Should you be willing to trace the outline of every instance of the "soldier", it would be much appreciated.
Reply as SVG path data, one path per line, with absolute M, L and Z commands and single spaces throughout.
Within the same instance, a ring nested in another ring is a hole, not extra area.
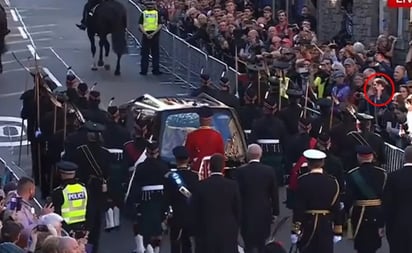
M 136 205 L 138 209 L 137 220 L 139 232 L 143 237 L 143 243 L 146 249 L 146 252 L 151 252 L 153 249 L 158 250 L 161 241 L 162 231 L 162 224 L 164 221 L 165 216 L 163 215 L 167 210 L 164 205 L 165 200 L 164 189 L 165 178 L 164 177 L 169 170 L 167 164 L 159 159 L 159 148 L 157 142 L 153 142 L 148 144 L 146 151 L 146 159 L 142 164 L 137 165 L 135 174 L 132 181 L 131 200 L 138 205 Z
M 240 216 L 241 210 L 240 195 L 238 187 L 235 181 L 224 178 L 222 171 L 225 165 L 224 155 L 219 154 L 211 156 L 210 163 L 210 169 L 211 173 L 210 177 L 200 182 L 193 193 L 191 203 L 194 212 L 196 251 L 198 253 L 206 253 L 217 252 L 234 253 L 238 253 L 237 243 L 238 233 L 240 226 Z
M 124 162 L 130 170 L 134 170 L 137 164 L 136 163 L 139 159 L 145 150 L 148 143 L 146 137 L 148 131 L 147 128 L 147 122 L 146 122 L 142 120 L 135 120 L 134 129 L 135 131 L 133 140 L 128 141 L 123 144 L 123 156 Z
M 108 109 L 107 108 L 110 117 L 108 120 L 107 124 L 105 125 L 106 129 L 103 133 L 103 137 L 105 141 L 105 146 L 109 148 L 119 149 L 123 149 L 124 144 L 130 140 L 130 134 L 127 129 L 119 124 L 120 116 L 119 110 L 117 106 L 109 106 Z
M 275 114 L 278 108 L 274 98 L 264 100 L 263 107 L 263 116 L 255 121 L 253 124 L 250 139 L 250 143 L 258 143 L 262 148 L 263 152 L 262 163 L 272 167 L 275 170 L 277 179 L 279 184 L 283 186 L 284 180 L 284 174 L 282 166 L 282 160 L 288 134 L 284 124 Z
M 61 215 L 64 220 L 63 227 L 67 232 L 75 232 L 85 233 L 88 227 L 86 224 L 87 210 L 94 207 L 92 205 L 88 205 L 89 194 L 84 184 L 78 182 L 75 178 L 78 167 L 76 164 L 66 161 L 61 161 L 56 164 L 56 166 L 60 173 L 61 179 L 61 185 L 54 189 L 51 195 L 55 213 Z M 87 217 L 91 220 L 94 218 Z M 88 212 L 91 214 L 95 212 Z
M 259 118 L 261 115 L 261 111 L 257 104 L 256 106 L 257 95 L 254 89 L 250 88 L 245 91 L 245 93 L 243 98 L 244 100 L 244 104 L 240 107 L 239 112 L 239 116 L 241 125 L 244 130 L 249 130 L 249 132 L 252 128 L 252 125 L 255 119 Z
M 217 97 L 217 90 L 212 87 L 212 83 L 210 79 L 210 76 L 206 74 L 201 74 L 200 76 L 201 80 L 201 84 L 200 88 L 197 89 L 192 92 L 191 96 L 195 97 L 200 95 L 201 93 L 205 93 L 213 97 Z
M 94 90 L 89 92 L 88 108 L 86 112 L 85 110 L 85 115 L 86 120 L 89 120 L 93 122 L 105 125 L 108 121 L 109 120 L 109 116 L 107 112 L 99 108 L 100 102 L 101 102 L 100 97 L 100 92 Z
M 185 146 L 189 153 L 190 159 L 192 163 L 191 168 L 196 171 L 199 171 L 200 165 L 203 158 L 218 153 L 223 155 L 225 154 L 224 141 L 220 133 L 212 128 L 213 116 L 213 110 L 207 107 L 203 107 L 198 110 L 200 126 L 197 130 L 189 133 L 186 140 Z
M 279 214 L 279 196 L 276 175 L 271 167 L 265 165 L 259 162 L 262 156 L 262 150 L 260 146 L 256 144 L 252 144 L 248 146 L 247 156 L 249 164 L 242 166 L 237 169 L 236 176 L 240 191 L 242 207 L 242 224 L 241 231 L 245 246 L 245 252 L 257 252 L 261 253 L 265 252 L 265 240 L 269 237 L 271 224 Z
M 105 129 L 103 125 L 88 121 L 85 125 L 87 131 L 86 138 L 87 143 L 79 146 L 71 159 L 75 163 L 81 168 L 77 174 L 80 182 L 85 184 L 90 193 L 91 198 L 90 203 L 94 206 L 93 210 L 96 212 L 92 214 L 93 220 L 88 220 L 91 225 L 89 240 L 93 247 L 93 252 L 98 252 L 98 245 L 100 234 L 101 222 L 100 217 L 102 216 L 104 208 L 106 204 L 108 195 L 107 183 L 108 175 L 108 168 L 113 164 L 114 160 L 110 152 L 102 146 L 103 142 L 102 133 Z
M 238 111 L 240 106 L 239 99 L 234 95 L 230 92 L 230 86 L 229 79 L 225 77 L 221 77 L 223 78 L 220 78 L 220 91 L 216 93 L 216 98 L 228 106 L 231 107 L 237 111 Z
M 189 169 L 189 155 L 184 146 L 178 146 L 172 150 L 176 160 L 176 169 L 166 174 L 169 181 L 166 185 L 165 194 L 166 192 L 166 199 L 170 206 L 172 207 L 173 213 L 172 217 L 167 221 L 170 228 L 171 253 L 192 252 L 193 245 L 190 238 L 193 236 L 193 219 L 188 200 L 198 183 L 198 174 Z
M 359 130 L 350 132 L 346 135 L 350 138 L 352 144 L 352 156 L 350 162 L 352 162 L 352 168 L 356 166 L 356 152 L 353 148 L 359 145 L 365 145 L 369 146 L 373 149 L 375 161 L 376 165 L 380 166 L 385 163 L 385 153 L 384 149 L 385 145 L 384 141 L 381 136 L 373 132 L 372 124 L 374 117 L 367 114 L 359 113 L 356 115 L 359 122 Z
M 355 168 L 347 172 L 346 189 L 346 197 L 345 206 L 348 212 L 352 206 L 351 217 L 351 221 L 354 232 L 354 247 L 358 253 L 375 253 L 381 247 L 384 234 L 384 224 L 382 204 L 382 198 L 387 178 L 387 175 L 385 170 L 373 164 L 374 152 L 370 146 L 365 145 L 356 147 L 357 157 L 360 166 Z
M 339 123 L 337 118 L 333 116 L 331 114 L 332 101 L 330 99 L 324 98 L 317 101 L 321 115 L 317 118 L 313 120 L 312 125 L 312 129 L 311 134 L 315 139 L 322 131 L 325 132 L 329 132 L 330 130 L 331 116 L 332 116 L 332 127 L 338 124 Z
M 293 211 L 293 220 L 291 240 L 292 244 L 297 246 L 302 253 L 333 253 L 333 243 L 339 242 L 342 238 L 342 230 L 341 209 L 339 197 L 340 191 L 338 182 L 335 178 L 324 173 L 324 161 L 326 154 L 318 150 L 308 149 L 303 154 L 307 160 L 309 172 L 304 174 L 299 177 L 299 185 L 296 195 L 296 202 Z
M 81 110 L 87 110 L 88 108 L 88 87 L 86 83 L 80 83 L 78 86 L 77 90 L 78 94 L 78 99 L 76 103 L 76 106 Z
M 280 111 L 280 117 L 284 122 L 290 136 L 295 134 L 298 133 L 298 124 L 302 111 L 302 109 L 299 103 L 301 98 L 303 94 L 302 91 L 294 89 L 288 89 L 287 92 L 289 103 L 289 105 L 285 108 Z
M 80 24 L 76 24 L 77 27 L 82 30 L 86 30 L 86 29 L 88 25 L 89 17 L 93 15 L 92 11 L 96 6 L 102 2 L 102 0 L 88 0 L 83 9 L 82 20 L 81 18 Z

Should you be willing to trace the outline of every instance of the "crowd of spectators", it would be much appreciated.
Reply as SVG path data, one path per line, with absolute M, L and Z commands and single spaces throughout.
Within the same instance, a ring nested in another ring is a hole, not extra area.
M 13 183 L 9 183 L 0 189 L 0 253 L 86 253 L 87 238 L 81 238 L 77 240 L 67 234 L 62 228 L 63 217 L 53 212 L 53 206 L 47 205 L 38 212 L 32 203 L 36 188 L 33 181 L 28 178 L 21 178 L 17 184 Z

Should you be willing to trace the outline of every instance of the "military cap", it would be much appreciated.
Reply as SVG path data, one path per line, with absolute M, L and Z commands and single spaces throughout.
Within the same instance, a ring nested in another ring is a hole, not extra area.
M 303 94 L 304 93 L 300 90 L 294 89 L 288 89 L 287 92 L 288 97 L 293 97 L 300 98 Z
M 305 129 L 307 129 L 311 126 L 311 122 L 310 119 L 306 118 L 300 118 L 299 121 L 299 126 Z
M 230 87 L 229 83 L 229 79 L 226 77 L 221 77 L 220 80 L 220 85 L 223 87 Z
M 201 74 L 200 77 L 202 81 L 206 81 L 205 82 L 210 80 L 210 76 L 207 74 Z
M 374 120 L 374 117 L 368 114 L 364 113 L 357 113 L 356 116 L 358 120 L 362 122 L 363 121 L 370 121 Z
M 329 134 L 325 132 L 323 132 L 319 134 L 317 139 L 318 143 L 321 143 L 319 144 L 324 145 L 330 142 L 331 138 Z
M 189 158 L 189 154 L 187 150 L 184 146 L 178 146 L 174 148 L 172 152 L 176 159 L 185 159 Z
M 74 75 L 70 73 L 71 74 L 67 74 L 66 79 L 66 80 L 70 82 L 75 80 L 76 79 L 75 75 Z
M 75 163 L 67 161 L 63 161 L 63 160 L 56 163 L 56 167 L 58 168 L 61 173 L 67 174 L 71 174 L 75 173 L 78 168 L 78 167 Z
M 147 146 L 146 151 L 149 154 L 154 154 L 159 152 L 159 147 L 158 142 L 154 141 L 150 142 L 149 142 Z
M 88 89 L 88 85 L 85 83 L 83 82 L 78 85 L 78 90 L 83 93 L 85 93 Z
M 318 102 L 317 100 L 317 105 L 322 108 L 330 108 L 332 105 L 332 100 L 325 98 L 320 99 Z
M 198 113 L 199 117 L 202 118 L 209 118 L 213 116 L 213 110 L 209 107 L 204 106 L 204 107 L 199 108 Z
M 93 91 L 95 90 L 91 91 L 90 90 L 89 97 L 90 98 L 96 100 L 100 99 L 100 92 L 98 91 Z
M 357 146 L 356 146 L 355 150 L 357 154 L 362 155 L 370 155 L 374 153 L 373 149 L 368 145 L 359 145 Z
M 105 130 L 105 126 L 101 124 L 90 121 L 87 121 L 84 125 L 85 128 L 90 132 L 103 132 Z
M 313 149 L 309 149 L 305 151 L 304 150 L 303 155 L 304 157 L 309 160 L 321 160 L 326 158 L 326 154 L 323 152 L 319 150 Z
M 119 110 L 120 109 L 116 106 L 109 106 L 107 110 L 111 115 L 112 115 L 116 114 Z
M 264 108 L 272 111 L 276 109 L 277 108 L 277 104 L 275 100 L 276 99 L 266 99 L 263 104 Z

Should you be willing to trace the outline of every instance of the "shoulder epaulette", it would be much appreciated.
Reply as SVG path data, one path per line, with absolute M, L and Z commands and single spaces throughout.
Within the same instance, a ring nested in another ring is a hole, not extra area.
M 312 173 L 308 172 L 307 172 L 303 174 L 299 176 L 298 175 L 298 179 L 299 179 Z
M 361 167 L 356 167 L 352 169 L 347 172 L 347 174 L 349 174 L 359 169 Z
M 125 146 L 129 144 L 129 143 L 133 143 L 135 141 L 131 140 L 126 142 L 122 145 Z

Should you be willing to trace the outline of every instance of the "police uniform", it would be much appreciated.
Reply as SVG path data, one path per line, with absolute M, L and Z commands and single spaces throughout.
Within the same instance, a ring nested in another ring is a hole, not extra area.
M 280 112 L 280 117 L 284 122 L 289 134 L 289 135 L 293 135 L 297 133 L 298 133 L 298 123 L 302 112 L 302 108 L 299 104 L 299 100 L 302 96 L 303 95 L 302 91 L 294 89 L 288 89 L 287 92 L 289 103 L 287 107 L 282 109 Z
M 146 75 L 148 71 L 149 63 L 149 55 L 153 56 L 152 57 L 152 71 L 155 76 L 161 74 L 160 69 L 160 58 L 159 38 L 160 34 L 159 31 L 161 27 L 161 19 L 159 13 L 156 9 L 156 2 L 146 2 L 147 9 L 143 11 L 140 17 L 139 22 L 140 27 L 143 33 L 142 37 L 141 60 L 141 75 Z
M 299 186 L 296 195 L 296 204 L 293 210 L 293 220 L 291 240 L 293 244 L 297 244 L 297 246 L 302 253 L 329 253 L 333 252 L 333 243 L 342 239 L 342 220 L 339 219 L 341 211 L 339 196 L 340 192 L 339 185 L 335 178 L 323 173 L 323 168 L 311 168 L 310 172 L 304 174 L 299 177 Z M 320 162 L 326 158 L 326 154 L 318 150 L 309 149 L 304 152 L 304 156 L 308 159 L 308 163 L 315 162 Z
M 178 146 L 173 149 L 173 153 L 177 161 L 184 161 L 182 165 L 178 165 L 176 169 L 173 169 L 165 175 L 168 180 L 165 186 L 166 199 L 173 211 L 173 215 L 169 218 L 168 223 L 170 229 L 171 253 L 191 252 L 192 244 L 190 238 L 194 235 L 192 226 L 193 224 L 193 215 L 190 208 L 188 200 L 191 194 L 198 183 L 198 175 L 185 164 L 185 161 L 189 159 L 189 155 L 186 149 L 182 146 Z
M 210 76 L 206 74 L 200 74 L 201 84 L 199 88 L 194 90 L 191 94 L 191 96 L 196 97 L 200 95 L 202 93 L 206 93 L 206 94 L 215 98 L 216 98 L 218 94 L 217 90 L 212 87 L 211 84 Z
M 131 201 L 136 204 L 138 210 L 137 215 L 138 231 L 143 237 L 144 246 L 147 248 L 149 244 L 154 248 L 159 246 L 159 240 L 162 234 L 162 223 L 166 217 L 164 214 L 167 210 L 164 204 L 165 199 L 164 192 L 165 175 L 169 170 L 167 164 L 154 155 L 159 153 L 159 148 L 157 143 L 153 142 L 148 144 L 146 151 L 147 157 L 145 161 L 137 165 L 135 174 L 133 178 L 131 190 Z
M 347 209 L 352 207 L 350 215 L 354 239 L 354 248 L 360 253 L 375 253 L 381 246 L 381 238 L 384 234 L 380 234 L 379 230 L 384 228 L 384 221 L 382 205 L 382 198 L 387 178 L 387 174 L 385 170 L 379 167 L 375 166 L 372 162 L 374 152 L 372 148 L 364 145 L 356 147 L 358 157 L 365 159 L 359 166 L 347 172 L 346 189 L 346 205 Z
M 312 123 L 312 129 L 311 134 L 315 139 L 322 131 L 325 132 L 329 132 L 330 130 L 332 101 L 329 99 L 323 98 L 316 102 L 319 107 L 321 114 L 319 117 L 314 119 Z M 338 124 L 339 122 L 337 118 L 332 115 L 332 127 Z
M 58 187 L 54 189 L 51 195 L 55 213 L 61 215 L 64 220 L 63 227 L 67 232 L 73 231 L 74 232 L 88 230 L 88 227 L 86 223 L 87 209 L 91 207 L 88 204 L 89 195 L 86 187 L 75 179 L 75 174 L 78 169 L 77 165 L 71 162 L 65 161 L 60 161 L 55 165 L 61 174 L 72 175 L 71 179 L 64 179 Z
M 274 115 L 274 113 L 277 109 L 277 104 L 274 99 L 266 99 L 263 104 L 264 108 L 263 109 L 264 115 L 253 123 L 252 129 L 250 137 L 250 142 L 259 144 L 262 148 L 263 152 L 261 162 L 275 169 L 279 185 L 283 185 L 283 181 L 284 175 L 282 164 L 282 159 L 288 134 L 283 122 Z

